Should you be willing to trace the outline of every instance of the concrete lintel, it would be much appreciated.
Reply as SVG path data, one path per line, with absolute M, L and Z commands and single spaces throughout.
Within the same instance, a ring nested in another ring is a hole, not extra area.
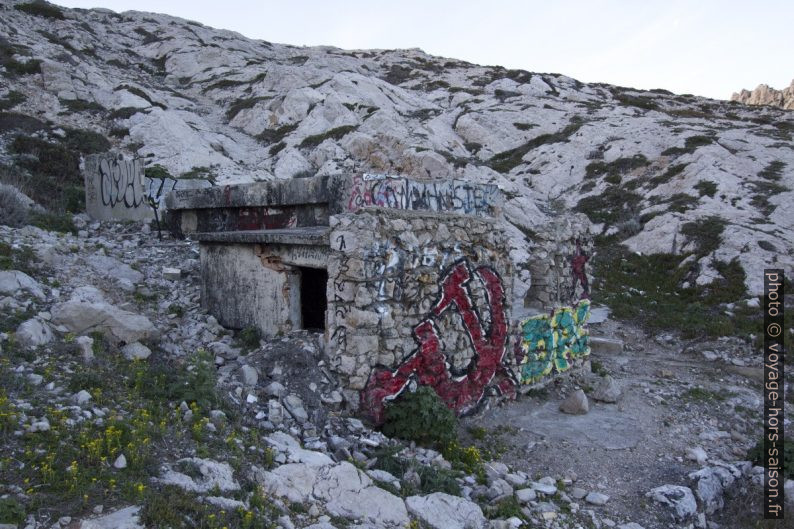
M 265 182 L 216 186 L 210 188 L 173 191 L 166 196 L 166 204 L 168 209 L 177 210 L 187 209 L 232 208 L 266 206 L 286 206 L 291 205 L 329 203 L 328 177 L 313 177 Z
M 201 242 L 242 243 L 249 243 L 253 244 L 262 243 L 325 246 L 329 246 L 329 236 L 330 228 L 325 226 L 296 228 L 288 229 L 260 230 L 197 233 L 192 236 Z

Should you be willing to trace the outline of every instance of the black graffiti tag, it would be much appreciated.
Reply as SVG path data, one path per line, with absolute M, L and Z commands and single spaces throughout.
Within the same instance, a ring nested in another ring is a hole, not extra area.
M 103 205 L 113 207 L 121 203 L 127 208 L 136 208 L 144 203 L 144 198 L 140 174 L 137 170 L 138 161 L 120 163 L 116 160 L 102 159 L 99 164 L 100 192 Z

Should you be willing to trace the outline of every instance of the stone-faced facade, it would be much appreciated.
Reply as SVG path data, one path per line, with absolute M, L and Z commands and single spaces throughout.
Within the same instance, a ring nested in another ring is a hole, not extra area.
M 495 186 L 455 181 L 432 181 L 368 174 L 351 176 L 321 177 L 173 192 L 166 199 L 173 231 L 201 241 L 202 303 L 227 328 L 255 326 L 267 336 L 305 327 L 322 331 L 331 367 L 342 381 L 350 405 L 377 421 L 382 418 L 383 404 L 413 384 L 429 385 L 458 413 L 470 412 L 482 404 L 487 396 L 513 396 L 521 383 L 536 384 L 585 360 L 588 353 L 585 323 L 589 306 L 586 301 L 573 307 L 561 307 L 560 299 L 579 295 L 588 285 L 585 267 L 590 246 L 582 239 L 563 242 L 574 248 L 568 260 L 545 270 L 536 289 L 529 289 L 538 316 L 518 322 L 511 305 L 515 264 L 510 261 L 501 216 L 502 196 Z M 558 233 L 536 242 L 538 249 L 560 248 Z

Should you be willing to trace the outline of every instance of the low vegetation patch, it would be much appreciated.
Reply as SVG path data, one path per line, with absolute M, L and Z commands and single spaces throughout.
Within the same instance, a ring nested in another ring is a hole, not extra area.
M 346 125 L 331 129 L 323 133 L 316 135 L 308 136 L 302 140 L 299 146 L 301 148 L 314 147 L 320 144 L 327 139 L 335 140 L 339 140 L 349 133 L 357 129 L 357 125 Z
M 522 163 L 524 156 L 529 152 L 542 145 L 563 142 L 567 142 L 569 138 L 581 128 L 585 123 L 579 116 L 574 116 L 570 123 L 559 132 L 539 135 L 523 145 L 497 154 L 488 160 L 488 165 L 493 169 L 502 173 L 507 173 Z
M 240 111 L 252 108 L 258 103 L 262 101 L 266 101 L 273 98 L 265 95 L 260 97 L 255 97 L 238 100 L 230 106 L 226 113 L 226 117 L 228 121 L 232 121 Z
M 265 144 L 271 144 L 281 142 L 284 138 L 298 127 L 298 123 L 294 124 L 290 124 L 284 125 L 276 129 L 266 129 L 255 137 L 256 139 Z
M 700 180 L 694 187 L 699 193 L 701 197 L 705 196 L 712 197 L 714 196 L 716 192 L 718 187 L 716 183 L 711 181 L 705 180 Z
M 27 98 L 23 93 L 13 90 L 7 93 L 0 101 L 0 111 L 8 110 L 24 102 Z
M 685 139 L 685 147 L 671 147 L 660 153 L 665 156 L 680 156 L 680 155 L 693 153 L 698 147 L 709 145 L 714 142 L 713 136 L 695 135 Z
M 58 20 L 64 20 L 65 18 L 63 12 L 59 7 L 44 1 L 35 1 L 31 2 L 18 4 L 14 6 L 15 9 L 34 16 Z
M 587 165 L 585 178 L 595 178 L 604 176 L 607 182 L 615 184 L 619 183 L 622 176 L 638 168 L 648 166 L 650 163 L 644 155 L 639 154 L 629 157 L 622 157 L 610 162 L 594 161 Z
M 609 225 L 632 218 L 636 216 L 638 207 L 642 199 L 641 195 L 616 185 L 609 185 L 601 195 L 594 195 L 581 198 L 573 210 L 585 213 L 593 223 L 605 223 Z

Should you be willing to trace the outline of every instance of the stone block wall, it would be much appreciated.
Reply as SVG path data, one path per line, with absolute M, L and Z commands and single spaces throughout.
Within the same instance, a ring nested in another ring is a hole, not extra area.
M 531 275 L 531 284 L 524 302 L 525 306 L 540 312 L 547 312 L 555 307 L 575 305 L 582 298 L 589 298 L 592 281 L 589 262 L 594 252 L 593 238 L 589 231 L 590 221 L 581 213 L 553 218 L 550 222 L 536 228 L 531 238 L 533 243 L 531 259 L 527 264 Z
M 332 366 L 343 379 L 354 400 L 359 400 L 363 412 L 378 420 L 384 400 L 394 397 L 412 381 L 433 386 L 450 407 L 461 413 L 476 408 L 486 391 L 514 391 L 515 377 L 505 366 L 508 337 L 513 269 L 507 254 L 505 236 L 495 221 L 468 216 L 432 214 L 378 209 L 331 217 L 327 321 L 326 336 Z

